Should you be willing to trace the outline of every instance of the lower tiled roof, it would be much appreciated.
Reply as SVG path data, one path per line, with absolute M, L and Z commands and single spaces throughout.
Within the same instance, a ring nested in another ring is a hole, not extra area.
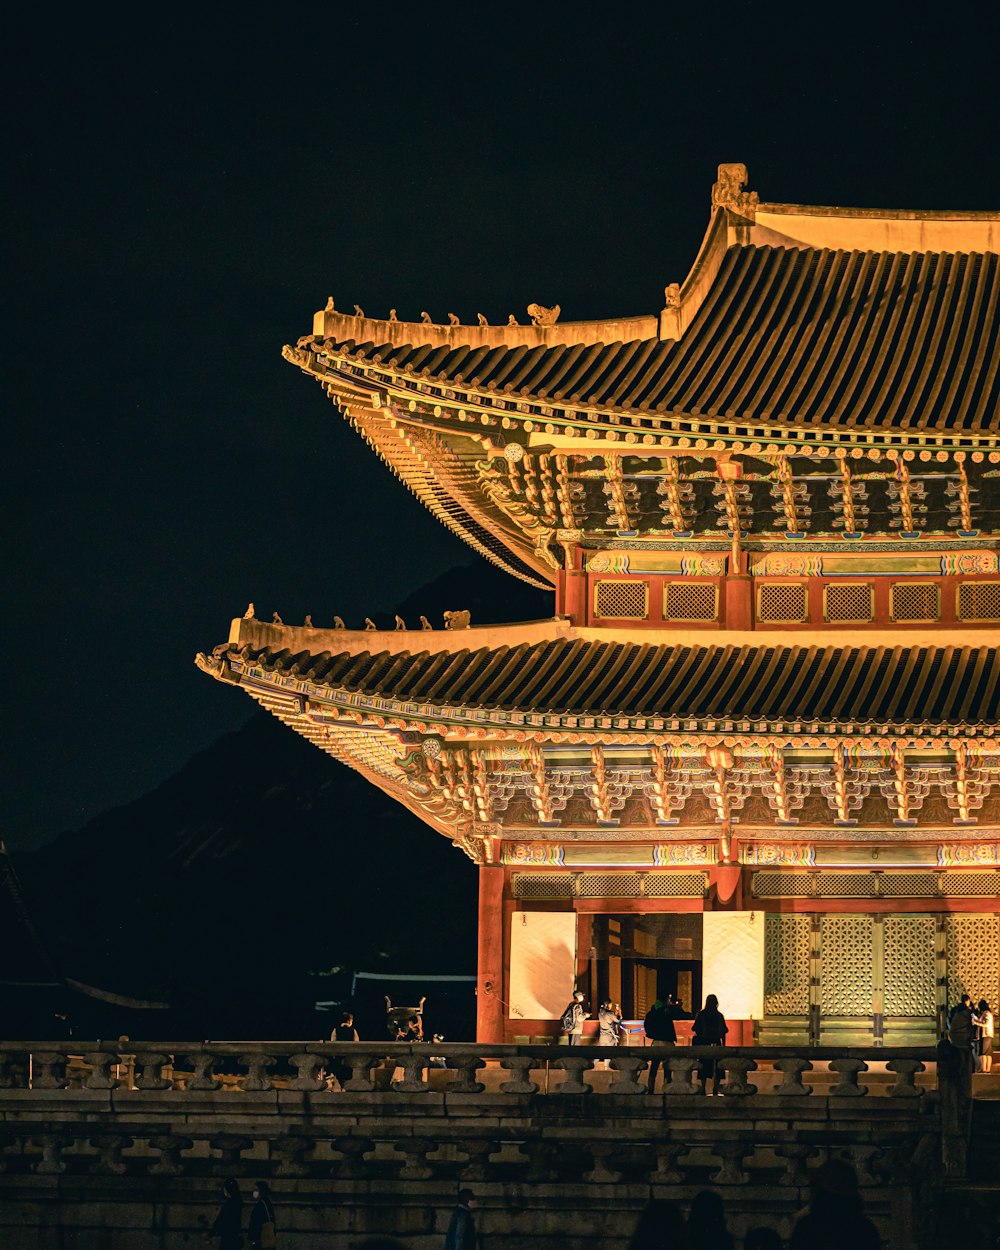
M 229 658 L 279 677 L 297 679 L 319 687 L 405 702 L 549 713 L 784 721 L 995 724 L 999 715 L 997 648 L 982 646 L 839 647 L 835 646 L 670 646 L 584 640 L 557 640 L 519 646 L 436 652 L 318 653 L 240 647 L 222 648 L 216 654 L 224 664 Z

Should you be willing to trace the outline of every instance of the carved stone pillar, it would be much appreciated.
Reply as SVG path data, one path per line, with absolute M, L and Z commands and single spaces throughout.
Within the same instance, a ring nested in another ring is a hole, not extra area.
M 475 1055 L 464 1056 L 460 1054 L 453 1057 L 449 1056 L 447 1062 L 447 1068 L 454 1071 L 458 1074 L 457 1079 L 449 1083 L 447 1092 L 471 1094 L 483 1092 L 486 1088 L 483 1083 L 476 1081 L 474 1074 L 486 1066 L 484 1060 Z
M 867 1064 L 859 1059 L 839 1058 L 831 1061 L 829 1065 L 830 1069 L 840 1075 L 840 1081 L 830 1089 L 830 1096 L 847 1097 L 865 1096 L 868 1092 L 868 1087 L 858 1083 L 859 1073 L 868 1070 Z
M 810 1061 L 802 1057 L 795 1056 L 777 1059 L 774 1065 L 783 1075 L 782 1083 L 774 1088 L 775 1095 L 790 1096 L 804 1096 L 812 1093 L 812 1086 L 804 1085 L 802 1081 L 802 1072 L 812 1070 L 813 1066 Z
M 32 1144 L 41 1149 L 42 1156 L 35 1168 L 36 1174 L 45 1175 L 58 1175 L 66 1171 L 66 1165 L 61 1156 L 64 1149 L 72 1144 L 72 1139 L 56 1134 L 44 1134 L 31 1139 Z
M 38 1089 L 61 1089 L 66 1087 L 66 1055 L 61 1052 L 50 1052 L 33 1052 L 32 1057 L 32 1087 Z
M 698 1094 L 702 1088 L 702 1082 L 693 1074 L 700 1068 L 700 1061 L 696 1059 L 671 1058 L 664 1061 L 670 1072 L 670 1082 L 664 1086 L 664 1095 L 671 1096 Z
M 181 1157 L 181 1152 L 192 1148 L 194 1143 L 192 1139 L 176 1135 L 165 1135 L 156 1137 L 150 1139 L 150 1145 L 159 1152 L 159 1159 L 150 1165 L 149 1170 L 152 1175 L 173 1176 L 181 1175 L 183 1171 L 183 1161 Z
M 530 1080 L 530 1070 L 539 1062 L 530 1056 L 511 1055 L 500 1057 L 500 1067 L 513 1073 L 511 1079 L 500 1084 L 501 1092 L 508 1094 L 533 1094 L 538 1092 L 539 1085 Z
M 273 1089 L 273 1085 L 267 1076 L 267 1069 L 276 1063 L 274 1056 L 253 1052 L 239 1057 L 239 1062 L 248 1068 L 248 1074 L 241 1079 L 240 1086 L 246 1092 L 266 1092 Z
M 488 1162 L 490 1155 L 499 1150 L 499 1143 L 496 1139 L 482 1138 L 462 1138 L 456 1144 L 468 1155 L 468 1161 L 462 1165 L 461 1178 L 463 1183 L 484 1182 L 488 1179 Z
M 395 1091 L 401 1093 L 429 1093 L 429 1087 L 424 1078 L 424 1072 L 427 1060 L 424 1056 L 406 1055 L 399 1058 L 397 1066 L 401 1067 L 403 1072 L 403 1079 L 391 1081 L 391 1088 Z
M 99 1150 L 99 1158 L 95 1171 L 117 1175 L 123 1175 L 128 1168 L 121 1156 L 122 1150 L 133 1145 L 133 1138 L 119 1135 L 90 1138 L 90 1144 Z
M 325 1080 L 320 1079 L 318 1074 L 328 1063 L 324 1056 L 309 1052 L 301 1052 L 289 1056 L 289 1062 L 296 1072 L 296 1076 L 289 1084 L 288 1088 L 296 1090 L 313 1091 L 325 1090 L 326 1086 Z
M 890 1060 L 886 1065 L 887 1070 L 896 1074 L 896 1080 L 889 1092 L 890 1097 L 915 1098 L 921 1097 L 925 1091 L 915 1085 L 915 1077 L 917 1073 L 925 1070 L 925 1065 L 919 1060 L 902 1058 Z
M 616 1184 L 622 1180 L 623 1172 L 608 1166 L 608 1160 L 621 1149 L 617 1142 L 595 1142 L 590 1145 L 590 1149 L 593 1159 L 593 1167 L 581 1177 L 585 1183 Z
M 118 1078 L 111 1076 L 111 1068 L 120 1066 L 118 1051 L 103 1051 L 90 1051 L 84 1055 L 84 1060 L 92 1069 L 84 1082 L 84 1089 L 103 1089 L 108 1090 L 117 1088 L 122 1083 Z
M 737 1185 L 748 1184 L 749 1176 L 742 1166 L 743 1158 L 753 1150 L 751 1143 L 737 1139 L 726 1142 L 712 1144 L 711 1150 L 722 1159 L 722 1167 L 710 1177 L 715 1184 Z
M 409 1138 L 395 1143 L 395 1150 L 405 1155 L 405 1162 L 397 1175 L 403 1180 L 427 1180 L 433 1176 L 433 1169 L 427 1162 L 427 1155 L 434 1153 L 438 1148 L 438 1142 L 425 1138 Z
M 137 1088 L 143 1091 L 157 1091 L 171 1088 L 173 1083 L 170 1079 L 166 1079 L 163 1074 L 163 1069 L 172 1063 L 172 1057 L 159 1053 L 147 1052 L 137 1054 L 135 1060 L 135 1079 Z
M 817 1152 L 815 1147 L 808 1145 L 796 1143 L 790 1143 L 776 1147 L 775 1154 L 786 1161 L 785 1168 L 781 1178 L 781 1184 L 792 1187 L 803 1187 L 809 1184 L 809 1176 L 805 1161 L 809 1158 L 814 1157 Z
M 211 1148 L 219 1152 L 218 1158 L 213 1162 L 212 1171 L 214 1175 L 226 1177 L 244 1175 L 247 1170 L 247 1165 L 241 1158 L 242 1152 L 252 1148 L 253 1141 L 230 1133 L 210 1140 Z
M 566 1079 L 555 1088 L 554 1093 L 561 1095 L 573 1094 L 582 1095 L 588 1095 L 592 1093 L 592 1087 L 583 1082 L 583 1073 L 592 1069 L 593 1065 L 590 1059 L 573 1056 L 557 1059 L 557 1066 L 566 1072 Z
M 315 1144 L 312 1138 L 295 1134 L 289 1134 L 274 1141 L 271 1146 L 271 1156 L 277 1160 L 275 1176 L 302 1177 L 307 1169 L 303 1157 Z
M 608 1092 L 612 1094 L 640 1095 L 645 1093 L 645 1087 L 638 1081 L 638 1073 L 647 1069 L 646 1061 L 637 1057 L 624 1056 L 610 1059 L 611 1070 L 620 1074 L 617 1079 L 610 1085 Z
M 746 1077 L 748 1072 L 757 1070 L 758 1064 L 751 1058 L 746 1058 L 729 1056 L 722 1058 L 717 1061 L 719 1067 L 723 1069 L 726 1074 L 726 1081 L 720 1084 L 720 1092 L 726 1097 L 745 1097 L 757 1094 L 758 1087 L 748 1082 Z

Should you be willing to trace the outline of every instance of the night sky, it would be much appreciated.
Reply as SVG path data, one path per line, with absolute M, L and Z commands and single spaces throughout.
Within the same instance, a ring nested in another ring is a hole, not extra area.
M 311 315 L 333 293 L 339 307 L 418 321 L 420 310 L 502 322 L 532 301 L 562 305 L 564 320 L 658 311 L 666 282 L 683 280 L 703 236 L 717 163 L 744 160 L 762 200 L 909 208 L 1000 209 L 995 33 L 962 9 L 964 25 L 863 22 L 779 28 L 750 7 L 659 26 L 638 7 L 584 11 L 518 6 L 413 8 L 414 17 L 348 18 L 341 6 L 284 7 L 265 20 L 233 8 L 227 20 L 161 15 L 161 29 L 87 12 L 6 26 L 5 182 L 6 442 L 4 839 L 26 849 L 148 790 L 253 711 L 248 699 L 195 671 L 192 655 L 225 640 L 229 621 L 251 598 L 264 618 L 277 608 L 287 622 L 382 614 L 439 573 L 474 559 L 353 435 L 318 388 L 280 358 L 281 345 L 311 331 Z

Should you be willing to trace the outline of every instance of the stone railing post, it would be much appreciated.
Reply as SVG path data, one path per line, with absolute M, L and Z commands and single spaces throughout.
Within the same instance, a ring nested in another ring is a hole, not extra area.
M 99 1150 L 98 1171 L 115 1175 L 123 1175 L 127 1169 L 125 1161 L 121 1157 L 123 1149 L 130 1147 L 134 1144 L 132 1137 L 115 1135 L 108 1137 L 95 1137 L 90 1139 L 90 1144 Z
M 840 1081 L 830 1089 L 830 1096 L 847 1097 L 865 1096 L 868 1092 L 868 1086 L 858 1084 L 859 1073 L 868 1070 L 868 1066 L 863 1060 L 850 1058 L 838 1058 L 830 1061 L 829 1068 L 840 1075 Z
M 36 1173 L 42 1175 L 58 1175 L 66 1171 L 66 1165 L 62 1158 L 62 1151 L 72 1144 L 72 1140 L 67 1137 L 55 1134 L 44 1134 L 31 1139 L 32 1143 L 41 1149 L 42 1156 L 35 1168 Z
M 788 1096 L 802 1096 L 812 1094 L 813 1086 L 803 1084 L 802 1073 L 814 1069 L 812 1064 L 807 1058 L 795 1056 L 776 1059 L 774 1067 L 782 1073 L 782 1083 L 776 1087 L 774 1091 L 775 1095 Z
M 702 1088 L 702 1083 L 694 1074 L 700 1067 L 700 1060 L 684 1058 L 672 1058 L 664 1060 L 670 1072 L 670 1080 L 663 1092 L 668 1096 L 686 1095 L 699 1093 Z
M 612 1094 L 639 1095 L 645 1093 L 645 1087 L 638 1081 L 638 1073 L 647 1069 L 647 1062 L 640 1058 L 632 1056 L 613 1057 L 610 1061 L 611 1070 L 621 1075 L 610 1085 L 608 1092 Z
M 394 1091 L 402 1093 L 425 1093 L 429 1091 L 429 1086 L 424 1078 L 424 1071 L 427 1061 L 424 1056 L 411 1054 L 398 1057 L 397 1066 L 402 1067 L 403 1075 L 402 1080 L 392 1080 L 391 1087 Z
M 720 1084 L 720 1092 L 726 1097 L 744 1097 L 756 1095 L 759 1087 L 748 1082 L 747 1077 L 748 1072 L 757 1070 L 758 1066 L 755 1060 L 751 1058 L 735 1057 L 721 1057 L 717 1062 L 719 1067 L 726 1073 L 726 1080 Z
M 192 1067 L 192 1077 L 188 1082 L 187 1088 L 196 1091 L 214 1091 L 221 1088 L 222 1082 L 213 1076 L 213 1068 L 217 1060 L 217 1056 L 206 1051 L 188 1052 L 186 1057 L 190 1059 Z
M 458 1079 L 450 1082 L 447 1088 L 447 1093 L 458 1093 L 471 1094 L 484 1092 L 486 1086 L 475 1079 L 475 1074 L 486 1066 L 485 1061 L 476 1055 L 460 1055 L 449 1056 L 447 1060 L 447 1070 L 454 1070 L 458 1075 Z
M 656 1141 L 654 1145 L 657 1161 L 657 1168 L 648 1174 L 648 1179 L 652 1185 L 674 1185 L 682 1183 L 682 1175 L 677 1165 L 678 1157 L 687 1150 L 687 1145 L 670 1141 Z
M 297 1074 L 288 1085 L 288 1089 L 308 1091 L 317 1091 L 326 1089 L 326 1081 L 319 1078 L 319 1072 L 329 1065 L 329 1058 L 314 1052 L 299 1052 L 289 1056 L 288 1061 Z
M 351 1076 L 345 1085 L 345 1091 L 357 1093 L 374 1091 L 375 1086 L 371 1078 L 372 1069 L 379 1061 L 379 1056 L 365 1051 L 352 1051 L 346 1056 L 346 1060 L 351 1070 Z
M 247 1165 L 241 1158 L 242 1152 L 252 1148 L 254 1141 L 232 1134 L 226 1134 L 210 1140 L 210 1147 L 219 1152 L 218 1158 L 213 1161 L 212 1174 L 226 1177 L 242 1175 L 247 1172 Z
M 367 1176 L 367 1165 L 364 1156 L 375 1149 L 375 1141 L 363 1136 L 335 1137 L 331 1142 L 332 1148 L 344 1156 L 343 1160 L 332 1163 L 331 1174 L 339 1179 L 354 1180 Z
M 786 1161 L 785 1167 L 780 1184 L 792 1187 L 802 1187 L 808 1185 L 810 1180 L 805 1160 L 816 1155 L 817 1151 L 815 1147 L 809 1145 L 796 1143 L 790 1143 L 777 1146 L 775 1150 L 776 1155 Z
M 593 1160 L 593 1168 L 583 1174 L 582 1179 L 585 1183 L 616 1184 L 622 1180 L 623 1173 L 609 1166 L 608 1160 L 621 1149 L 617 1142 L 592 1142 L 589 1147 Z
M 32 1087 L 39 1089 L 59 1089 L 66 1088 L 66 1074 L 67 1058 L 64 1052 L 45 1051 L 32 1053 Z
M 722 1159 L 722 1167 L 710 1177 L 713 1183 L 723 1185 L 742 1185 L 748 1182 L 749 1176 L 742 1166 L 743 1157 L 752 1152 L 753 1146 L 739 1138 L 712 1144 L 710 1149 Z
M 395 1142 L 395 1150 L 405 1155 L 405 1162 L 397 1175 L 403 1180 L 427 1180 L 433 1176 L 433 1169 L 427 1162 L 427 1155 L 434 1153 L 438 1148 L 438 1142 L 425 1138 L 411 1137 Z
M 122 1083 L 118 1078 L 111 1076 L 111 1068 L 120 1066 L 119 1055 L 117 1051 L 100 1050 L 86 1053 L 83 1060 L 92 1067 L 83 1084 L 85 1089 L 95 1089 L 109 1090 L 118 1088 Z
M 568 1056 L 557 1060 L 557 1066 L 566 1072 L 566 1079 L 555 1088 L 554 1093 L 561 1095 L 573 1094 L 580 1095 L 588 1095 L 592 1093 L 592 1087 L 583 1082 L 583 1073 L 592 1069 L 593 1065 L 590 1059 L 580 1056 Z
M 276 1062 L 276 1057 L 256 1052 L 252 1052 L 239 1056 L 239 1063 L 248 1067 L 248 1074 L 240 1080 L 240 1088 L 246 1092 L 264 1092 L 271 1091 L 274 1087 L 267 1075 L 267 1069 L 273 1066 Z
M 150 1165 L 149 1172 L 154 1175 L 167 1176 L 181 1175 L 183 1171 L 182 1151 L 191 1149 L 194 1144 L 191 1138 L 169 1134 L 150 1138 L 150 1145 L 159 1152 L 159 1159 Z
M 272 1157 L 278 1161 L 274 1172 L 278 1176 L 299 1176 L 303 1174 L 304 1156 L 315 1144 L 312 1138 L 290 1134 L 274 1140 L 271 1146 Z
M 172 1063 L 172 1057 L 165 1054 L 152 1052 L 137 1052 L 135 1059 L 136 1086 L 143 1091 L 157 1091 L 172 1088 L 173 1082 L 163 1076 L 163 1069 Z
M 461 1165 L 461 1177 L 463 1182 L 485 1182 L 487 1178 L 488 1161 L 491 1154 L 498 1150 L 500 1144 L 496 1139 L 477 1137 L 479 1138 L 461 1138 L 456 1143 L 468 1157 L 467 1161 Z
M 921 1088 L 916 1086 L 915 1079 L 916 1074 L 925 1070 L 925 1065 L 919 1060 L 903 1058 L 889 1060 L 886 1065 L 887 1070 L 896 1074 L 896 1080 L 889 1092 L 889 1097 L 920 1098 L 925 1091 Z
M 500 1063 L 501 1068 L 513 1074 L 511 1079 L 500 1084 L 501 1092 L 509 1094 L 533 1094 L 538 1092 L 538 1084 L 530 1080 L 530 1073 L 533 1067 L 544 1061 L 537 1060 L 529 1056 L 517 1055 L 501 1056 Z

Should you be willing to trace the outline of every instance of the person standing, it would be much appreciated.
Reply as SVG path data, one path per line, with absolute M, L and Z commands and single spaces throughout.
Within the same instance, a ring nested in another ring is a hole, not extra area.
M 340 1022 L 331 1033 L 330 1040 L 334 1042 L 348 1042 L 355 1043 L 359 1041 L 359 1036 L 351 1012 L 345 1012 L 342 1016 Z M 343 1056 L 337 1056 L 330 1062 L 330 1072 L 331 1078 L 329 1085 L 332 1091 L 334 1078 L 342 1091 L 351 1076 L 351 1066 Z
M 259 1181 L 254 1185 L 253 1194 L 255 1204 L 251 1211 L 248 1228 L 248 1239 L 250 1250 L 273 1250 L 276 1245 L 276 1225 L 274 1208 L 267 1181 Z
M 696 1046 L 718 1047 L 723 1045 L 728 1031 L 728 1026 L 718 1006 L 717 995 L 710 994 L 706 997 L 704 1007 L 695 1017 L 692 1032 L 692 1044 Z M 713 1094 L 719 1094 L 720 1073 L 717 1062 L 713 1057 L 702 1061 L 700 1076 L 706 1093 L 709 1079 L 713 1082 Z
M 452 1214 L 444 1243 L 444 1250 L 475 1250 L 477 1243 L 477 1236 L 473 1212 L 477 1205 L 473 1191 L 463 1188 L 458 1194 L 458 1204 Z
M 986 999 L 980 999 L 977 1014 L 979 1019 L 981 1071 L 987 1073 L 991 1071 L 994 1033 L 994 1015 Z
M 971 1007 L 971 1000 L 968 994 L 964 994 L 959 1003 L 951 1012 L 948 1028 L 948 1040 L 953 1048 L 963 1056 L 962 1061 L 969 1073 L 973 1070 L 974 1058 L 975 1029 Z
M 814 1174 L 810 1205 L 806 1213 L 797 1219 L 789 1245 L 790 1250 L 842 1250 L 845 1246 L 855 1250 L 880 1250 L 882 1241 L 874 1225 L 865 1217 L 856 1174 L 850 1164 L 844 1160 L 833 1158 L 824 1163 Z
M 584 1021 L 590 1017 L 583 1007 L 584 996 L 581 991 L 575 991 L 561 1018 L 562 1033 L 566 1036 L 568 1046 L 579 1045 L 582 1039 Z
M 650 1057 L 648 1070 L 647 1093 L 651 1094 L 655 1092 L 655 1082 L 659 1067 L 663 1064 L 666 1081 L 666 1057 L 656 1052 L 661 1048 L 672 1047 L 676 1044 L 675 1011 L 669 995 L 666 1003 L 657 998 L 644 1018 L 644 1031 L 646 1038 L 654 1043 L 654 1052 Z
M 219 1238 L 219 1250 L 241 1250 L 243 1245 L 242 1226 L 242 1214 L 243 1204 L 238 1182 L 233 1178 L 228 1178 L 222 1184 L 223 1204 L 206 1236 L 210 1238 Z
M 605 1047 L 619 1046 L 621 1040 L 622 1018 L 620 1010 L 611 1000 L 604 1000 L 600 1006 L 598 1016 L 598 1045 Z M 604 1060 L 605 1069 L 609 1066 L 611 1060 Z

